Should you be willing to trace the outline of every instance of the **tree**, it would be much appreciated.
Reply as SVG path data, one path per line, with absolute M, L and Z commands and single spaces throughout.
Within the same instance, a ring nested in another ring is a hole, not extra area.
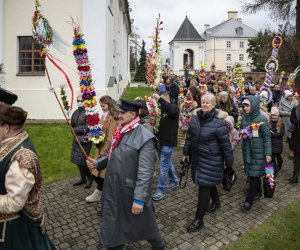
M 265 64 L 269 58 L 270 57 L 272 48 L 271 47 L 271 42 L 273 38 L 273 35 L 271 31 L 266 29 L 264 32 L 260 31 L 258 32 L 257 36 L 249 40 L 248 45 L 247 53 L 249 54 L 249 58 L 251 58 L 252 62 L 251 64 L 254 72 L 261 72 L 265 71 Z
M 272 47 L 271 43 L 275 35 L 275 33 L 269 29 L 267 29 L 263 32 L 258 32 L 257 36 L 249 40 L 247 52 L 252 60 L 251 64 L 253 68 L 253 71 L 257 72 L 261 72 L 265 71 L 265 64 L 271 55 Z M 295 33 L 293 29 L 286 25 L 286 31 L 283 36 L 284 43 L 282 47 L 280 48 L 278 58 L 279 64 L 279 68 L 278 72 L 284 71 L 287 72 L 292 72 L 297 67 L 295 47 Z
M 133 50 L 133 47 L 130 47 L 130 71 L 135 71 L 136 69 L 136 59 L 137 61 L 135 54 Z
M 139 63 L 137 67 L 137 73 L 136 71 L 135 81 L 141 81 L 145 82 L 146 80 L 145 74 L 146 70 L 145 63 L 146 65 L 146 56 L 147 56 L 145 48 L 145 43 L 143 39 L 142 44 L 142 48 L 140 52 L 140 58 Z
M 295 56 L 297 65 L 300 66 L 300 0 L 275 0 L 277 1 L 271 0 L 253 0 L 253 3 L 248 3 L 244 4 L 243 8 L 243 12 L 253 14 L 260 10 L 264 9 L 270 11 L 270 15 L 273 20 L 282 20 L 288 22 L 291 20 L 296 20 L 296 28 L 294 46 L 294 51 L 296 52 Z

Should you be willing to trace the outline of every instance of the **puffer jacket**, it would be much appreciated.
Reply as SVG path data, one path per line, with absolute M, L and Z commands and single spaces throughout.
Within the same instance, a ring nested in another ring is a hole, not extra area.
M 283 138 L 285 131 L 284 125 L 281 121 L 281 118 L 279 121 L 275 122 L 271 121 L 270 123 L 271 129 L 271 133 L 272 149 L 272 153 L 275 154 L 281 154 L 283 151 Z M 277 123 L 279 122 L 281 123 L 280 130 L 279 132 L 277 129 Z
M 228 132 L 227 124 L 224 119 L 218 117 L 218 112 L 213 108 L 209 118 L 201 125 L 200 111 L 198 111 L 196 116 L 193 117 L 188 130 L 185 143 L 182 154 L 190 157 L 192 177 L 193 181 L 200 186 L 208 186 L 208 187 L 217 185 L 221 183 L 223 176 L 224 166 L 224 162 L 227 167 L 233 167 L 233 154 Z
M 259 137 L 253 137 L 250 139 L 244 139 L 242 142 L 242 148 L 244 165 L 244 169 L 247 176 L 260 177 L 264 175 L 264 168 L 266 161 L 266 156 L 272 156 L 272 149 L 270 128 L 269 124 L 267 120 L 260 112 L 260 101 L 258 97 L 249 95 L 244 98 L 249 100 L 251 104 L 251 113 L 243 115 L 240 128 L 241 130 L 245 128 L 253 123 L 258 123 L 263 122 L 258 131 Z

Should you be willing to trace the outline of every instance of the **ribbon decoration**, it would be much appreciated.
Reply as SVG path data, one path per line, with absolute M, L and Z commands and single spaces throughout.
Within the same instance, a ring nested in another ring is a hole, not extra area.
M 71 108 L 73 101 L 73 89 L 69 78 L 60 66 L 54 62 L 55 58 L 50 55 L 47 48 L 52 44 L 53 40 L 53 30 L 48 21 L 40 12 L 37 7 L 41 7 L 39 0 L 35 0 L 35 11 L 32 20 L 32 27 L 33 37 L 43 48 L 40 54 L 41 57 L 47 57 L 52 64 L 62 72 L 67 80 L 69 86 L 71 90 L 72 95 L 72 99 Z M 52 84 L 50 76 L 46 64 L 45 66 L 45 70 L 48 81 L 50 86 L 49 89 L 54 95 L 65 118 L 68 125 L 84 156 L 88 159 L 88 155 L 87 155 L 78 138 L 72 127 L 64 109 L 58 97 Z M 65 100 L 61 100 L 64 102 Z
M 74 91 L 69 78 L 65 71 L 54 61 L 55 59 L 50 55 L 52 54 L 47 53 L 46 56 L 57 69 L 62 72 L 62 73 L 65 77 L 71 92 L 71 99 L 70 110 L 74 109 L 73 108 L 74 96 Z

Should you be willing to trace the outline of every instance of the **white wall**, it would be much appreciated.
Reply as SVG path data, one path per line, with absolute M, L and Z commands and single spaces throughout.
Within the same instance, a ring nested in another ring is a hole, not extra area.
M 200 62 L 205 60 L 204 59 L 204 43 L 202 42 L 175 42 L 177 41 L 170 43 L 170 48 L 171 56 L 170 54 L 171 62 L 171 69 L 175 74 L 179 74 L 182 75 L 183 73 L 184 68 L 183 61 L 183 57 L 185 50 L 189 49 L 193 51 L 194 56 L 193 59 L 193 63 L 194 69 L 199 69 L 200 67 Z M 172 54 L 172 50 L 173 52 L 173 57 Z

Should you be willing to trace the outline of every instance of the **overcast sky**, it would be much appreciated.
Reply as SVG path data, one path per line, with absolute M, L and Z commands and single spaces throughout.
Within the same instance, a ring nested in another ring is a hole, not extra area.
M 162 22 L 164 22 L 163 27 L 164 29 L 161 33 L 163 53 L 164 57 L 169 57 L 169 47 L 168 43 L 173 39 L 180 26 L 185 19 L 186 13 L 189 19 L 200 34 L 204 31 L 204 24 L 208 24 L 212 27 L 228 19 L 227 11 L 238 11 L 238 17 L 242 19 L 243 23 L 259 31 L 269 27 L 276 30 L 278 24 L 271 20 L 268 13 L 263 11 L 253 15 L 246 15 L 241 12 L 241 5 L 246 2 L 251 2 L 251 0 L 188 0 L 129 0 L 130 7 L 132 8 L 131 17 L 134 21 L 133 25 L 139 29 L 135 31 L 145 40 L 147 50 L 151 40 L 147 37 L 153 33 L 158 13 L 160 13 Z

